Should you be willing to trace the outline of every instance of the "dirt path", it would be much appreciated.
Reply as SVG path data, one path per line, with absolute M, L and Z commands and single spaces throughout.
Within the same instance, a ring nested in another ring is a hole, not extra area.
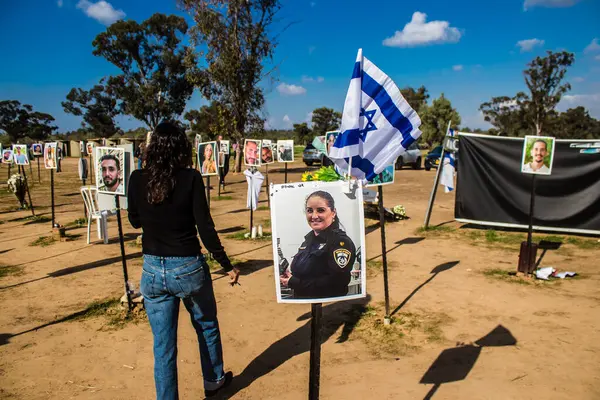
M 412 219 L 386 224 L 392 310 L 405 335 L 386 331 L 378 324 L 383 300 L 383 280 L 377 264 L 381 254 L 378 220 L 366 219 L 369 302 L 327 304 L 324 309 L 321 391 L 323 399 L 422 399 L 429 395 L 436 399 L 600 399 L 600 305 L 597 239 L 586 239 L 587 248 L 568 243 L 546 254 L 542 264 L 583 274 L 580 279 L 542 285 L 492 273 L 516 269 L 517 253 L 515 246 L 475 239 L 478 230 L 459 229 L 453 220 L 454 195 L 439 193 L 431 224 L 450 228 L 419 233 L 435 172 L 404 170 L 396 172 L 396 184 L 385 188 L 386 206 L 403 204 Z M 145 321 L 114 327 L 106 317 L 61 320 L 85 309 L 93 302 L 121 296 L 123 282 L 115 218 L 109 223 L 110 244 L 99 243 L 92 228 L 92 245 L 86 245 L 86 227 L 70 227 L 71 240 L 43 247 L 30 245 L 34 240 L 50 234 L 50 222 L 25 220 L 30 211 L 14 211 L 17 202 L 4 191 L 0 192 L 0 263 L 14 267 L 0 281 L 0 399 L 153 399 L 151 330 Z M 228 253 L 242 264 L 241 286 L 230 288 L 218 272 L 213 275 L 224 345 L 226 367 L 238 376 L 227 396 L 237 399 L 303 399 L 307 397 L 310 324 L 307 305 L 280 305 L 276 303 L 270 241 L 242 242 L 226 236 L 249 226 L 245 207 L 246 185 L 242 175 L 229 175 L 225 195 L 232 199 L 216 201 L 216 192 L 212 192 L 212 213 Z M 184 310 L 179 325 L 179 374 L 181 399 L 202 397 L 202 381 L 195 333 Z M 56 179 L 56 219 L 63 225 L 84 217 L 75 159 L 67 159 Z M 135 244 L 137 232 L 125 221 L 126 247 L 130 275 L 137 284 L 141 268 L 141 250 Z M 36 182 L 32 190 L 37 215 L 50 216 L 49 174 L 42 170 L 42 184 Z M 261 210 L 255 212 L 255 219 L 268 225 L 269 215 L 264 194 Z M 299 180 L 304 166 L 297 162 L 288 172 L 290 181 Z M 282 183 L 284 173 L 270 170 L 270 182 Z M 7 173 L 4 164 L 0 170 L 2 181 Z

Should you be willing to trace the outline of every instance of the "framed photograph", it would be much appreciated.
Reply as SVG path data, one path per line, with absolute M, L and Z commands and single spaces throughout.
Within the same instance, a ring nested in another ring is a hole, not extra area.
M 16 165 L 29 165 L 29 160 L 27 148 L 27 145 L 21 144 L 14 144 L 12 147 L 14 160 Z
M 326 133 L 325 138 L 326 136 L 326 153 L 324 154 L 328 155 L 330 151 L 331 148 L 335 142 L 336 139 L 340 132 L 336 131 L 331 131 Z
M 50 143 L 46 143 L 44 147 L 44 151 L 43 155 L 44 161 L 44 165 L 46 169 L 57 169 L 57 142 L 52 142 Z
M 394 183 L 395 176 L 395 172 L 394 165 L 389 165 L 380 173 L 375 176 L 372 180 L 367 182 L 367 187 L 376 186 L 386 185 Z
M 531 136 L 525 136 L 523 148 L 521 173 L 545 175 L 550 175 L 552 170 L 553 158 L 555 147 L 555 137 Z
M 199 143 L 197 154 L 198 154 L 198 164 L 200 167 L 201 174 L 204 176 L 218 175 L 217 162 L 216 158 L 218 154 L 217 150 L 217 145 L 216 141 L 207 142 Z
M 116 147 L 96 147 L 95 162 L 96 185 L 99 193 L 103 193 L 124 196 L 126 186 L 124 168 L 125 170 L 125 149 Z
M 92 156 L 94 153 L 94 149 L 96 145 L 95 143 L 90 141 L 86 143 L 86 149 L 87 155 Z
M 33 156 L 42 156 L 43 154 L 43 145 L 40 143 L 35 143 L 31 145 L 31 149 Z
M 195 135 L 194 144 L 194 148 L 197 149 L 198 149 L 198 147 L 202 141 L 200 133 Z
M 277 162 L 294 162 L 294 147 L 293 140 L 277 140 Z
M 261 165 L 261 159 L 259 155 L 261 147 L 261 140 L 249 139 L 245 139 L 244 146 L 244 159 L 245 165 L 250 166 L 257 166 L 257 167 Z
M 82 156 L 84 156 L 88 154 L 86 152 L 85 141 L 81 141 L 79 142 L 80 148 L 80 152 Z
M 317 303 L 366 297 L 366 252 L 365 243 L 362 186 L 359 184 L 348 192 L 348 182 L 308 182 L 271 185 L 271 213 L 275 278 L 277 301 L 281 303 Z
M 219 151 L 224 153 L 227 155 L 231 154 L 230 153 L 230 141 L 228 140 L 222 140 L 218 143 L 220 144 L 220 149 Z
M 13 153 L 12 149 L 3 149 L 2 152 L 2 163 L 8 164 L 12 164 L 13 162 Z
M 275 162 L 273 155 L 273 152 L 272 141 L 268 139 L 265 139 L 261 141 L 261 164 L 271 164 Z
M 221 168 L 225 166 L 225 157 L 226 153 L 222 152 L 219 152 L 218 155 L 218 167 Z

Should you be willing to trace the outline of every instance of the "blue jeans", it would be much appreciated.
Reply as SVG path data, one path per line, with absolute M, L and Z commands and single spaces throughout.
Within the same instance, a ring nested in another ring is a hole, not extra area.
M 224 383 L 223 357 L 216 305 L 209 268 L 203 255 L 191 257 L 161 257 L 144 255 L 143 267 L 140 288 L 144 297 L 145 307 L 152 330 L 154 341 L 154 372 L 157 400 L 178 399 L 177 358 L 177 332 L 180 300 L 182 298 L 198 337 L 201 365 L 205 390 L 213 390 L 218 388 Z

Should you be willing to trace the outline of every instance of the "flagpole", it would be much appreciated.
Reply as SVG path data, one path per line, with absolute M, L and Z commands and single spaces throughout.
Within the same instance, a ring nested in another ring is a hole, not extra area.
M 447 129 L 443 139 L 442 146 L 442 150 L 434 183 L 430 197 L 428 207 L 425 218 L 424 224 L 424 228 L 428 229 L 429 224 L 432 210 L 435 199 L 441 173 L 443 167 L 445 152 L 445 146 L 446 138 L 448 134 L 451 124 L 451 119 L 448 123 Z

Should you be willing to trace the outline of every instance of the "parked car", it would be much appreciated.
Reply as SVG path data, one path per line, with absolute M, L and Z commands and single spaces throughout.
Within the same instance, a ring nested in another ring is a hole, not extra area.
M 308 144 L 307 144 L 303 152 L 303 161 L 307 166 L 311 166 L 315 163 L 322 163 L 322 160 L 323 154 L 318 150 L 310 143 Z
M 440 162 L 440 158 L 442 150 L 442 145 L 436 147 L 428 153 L 425 157 L 424 167 L 428 172 L 432 168 L 438 168 Z M 454 154 L 456 162 L 456 169 L 458 169 L 458 150 Z
M 432 168 L 437 168 L 439 164 L 442 150 L 442 146 L 440 145 L 429 151 L 425 157 L 424 166 L 425 170 L 428 171 Z
M 412 143 L 404 154 L 398 157 L 396 161 L 395 168 L 396 170 L 400 170 L 405 165 L 411 165 L 413 169 L 420 169 L 422 164 L 422 160 L 421 153 L 418 147 L 417 143 Z

